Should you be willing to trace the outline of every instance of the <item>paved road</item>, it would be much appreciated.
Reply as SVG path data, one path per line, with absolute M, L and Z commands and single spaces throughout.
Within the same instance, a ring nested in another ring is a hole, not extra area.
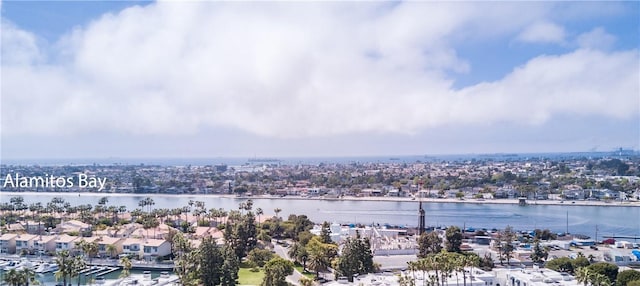
M 277 255 L 286 259 L 291 260 L 293 260 L 289 257 L 288 252 L 288 248 L 287 248 L 272 241 L 273 245 L 274 245 L 274 249 Z M 288 276 L 287 278 L 287 282 L 291 283 L 294 285 L 300 285 L 299 280 L 305 276 L 296 269 L 294 269 L 294 273 L 293 274 Z

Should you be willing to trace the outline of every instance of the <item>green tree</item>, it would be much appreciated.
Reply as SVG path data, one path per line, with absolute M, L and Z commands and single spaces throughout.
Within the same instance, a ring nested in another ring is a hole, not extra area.
M 461 252 L 460 248 L 462 243 L 462 234 L 460 228 L 456 226 L 450 226 L 446 231 L 445 235 L 446 239 L 445 246 L 447 251 L 450 252 Z
M 511 226 L 507 226 L 504 230 L 499 232 L 497 238 L 498 241 L 499 259 L 502 266 L 503 262 L 506 258 L 508 264 L 510 264 L 510 259 L 512 258 L 512 254 L 515 249 L 512 243 L 515 239 L 516 235 Z
M 229 246 L 225 245 L 222 250 L 222 253 L 224 260 L 222 267 L 222 271 L 221 284 L 223 286 L 228 286 L 237 285 L 238 274 L 239 268 L 239 258 L 235 255 L 235 251 Z
M 607 277 L 607 279 L 611 282 L 615 282 L 618 274 L 618 266 L 614 264 L 605 262 L 597 262 L 599 263 L 592 264 L 588 266 L 589 270 L 595 273 L 598 273 L 603 275 Z
M 560 257 L 546 262 L 545 267 L 555 271 L 562 272 L 573 273 L 574 271 L 573 264 L 571 259 L 567 257 Z
M 535 229 L 534 231 L 535 235 L 535 239 L 542 240 L 548 240 L 557 238 L 557 235 L 552 232 L 548 229 L 541 230 L 539 229 Z
M 629 284 L 629 282 L 634 281 L 640 281 L 640 272 L 636 270 L 630 269 L 626 270 L 625 270 L 618 273 L 616 279 L 616 285 L 619 286 L 624 286 Z
M 483 270 L 487 271 L 491 271 L 494 267 L 495 265 L 490 253 L 488 252 L 486 252 L 484 256 L 481 258 L 479 258 L 479 267 Z
M 331 232 L 330 230 L 330 226 L 329 222 L 325 221 L 326 222 L 323 222 L 320 235 L 321 241 L 323 243 L 332 243 L 331 237 L 330 236 Z
M 249 253 L 247 257 L 248 260 L 257 266 L 262 267 L 269 261 L 273 258 L 273 254 L 270 250 L 266 249 L 260 249 L 256 248 L 249 252 Z
M 290 258 L 299 263 L 303 265 L 303 270 L 306 270 L 306 263 L 309 256 L 308 252 L 306 247 L 301 244 L 303 243 L 297 242 L 296 242 L 292 244 L 292 245 L 289 249 L 288 254 Z
M 355 239 L 347 238 L 342 250 L 342 254 L 337 261 L 337 268 L 336 270 L 340 276 L 346 276 L 350 282 L 353 282 L 353 275 L 358 274 L 372 273 L 375 269 L 370 244 L 368 238 L 361 238 L 357 231 Z
M 331 261 L 337 254 L 337 246 L 333 244 L 326 244 L 321 242 L 319 237 L 314 236 L 309 242 L 306 246 L 307 260 L 308 265 L 311 270 L 315 271 L 317 277 L 320 272 L 326 270 L 331 265 Z
M 572 260 L 573 269 L 577 269 L 589 266 L 591 263 L 588 258 L 584 257 L 584 254 L 583 256 L 579 256 L 576 258 Z
M 199 277 L 202 285 L 209 286 L 220 285 L 222 273 L 222 268 L 224 261 L 221 249 L 217 245 L 214 238 L 209 237 L 205 237 L 199 247 L 198 256 Z
M 173 238 L 173 252 L 175 256 L 175 264 L 174 271 L 179 278 L 182 285 L 196 285 L 198 277 L 196 269 L 197 269 L 197 251 L 194 251 L 190 241 L 179 231 Z
M 534 263 L 543 263 L 548 257 L 548 252 L 545 248 L 541 246 L 539 242 L 536 241 L 534 244 L 534 248 L 532 253 L 530 257 Z
M 264 268 L 265 272 L 265 276 L 261 286 L 287 286 L 286 277 L 289 275 L 293 274 L 294 269 L 294 265 L 291 261 L 278 257 L 276 257 L 267 262 Z
M 425 232 L 419 237 L 418 242 L 418 246 L 419 250 L 418 257 L 420 258 L 424 258 L 428 255 L 438 253 L 442 250 L 442 240 L 436 232 L 432 231 L 433 232 Z
M 635 281 L 631 281 L 627 283 L 627 286 L 640 286 L 640 280 L 633 280 Z

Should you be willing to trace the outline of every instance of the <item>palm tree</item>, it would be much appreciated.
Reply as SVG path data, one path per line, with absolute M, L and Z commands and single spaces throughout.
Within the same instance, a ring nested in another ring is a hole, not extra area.
M 127 212 L 127 207 L 123 205 L 122 205 L 118 207 L 118 212 L 121 214 L 123 214 Z M 116 222 L 115 222 L 116 224 L 119 220 L 116 216 Z
M 132 268 L 132 264 L 129 258 L 125 256 L 120 259 L 120 264 L 123 268 L 121 273 L 120 276 L 121 278 L 128 277 L 130 274 L 130 269 Z
M 57 265 L 59 270 L 55 274 L 56 281 L 57 280 L 63 279 L 63 285 L 67 286 L 67 277 L 71 274 L 73 263 L 72 265 L 73 260 L 70 255 L 68 250 L 63 250 L 56 253 L 55 261 Z
M 20 275 L 17 270 L 13 269 L 10 270 L 4 274 L 3 281 L 10 286 L 19 286 L 21 281 Z
M 264 215 L 263 209 L 261 208 L 257 208 L 256 211 L 256 213 L 258 217 L 258 228 L 260 225 L 261 220 L 260 218 L 263 213 Z
M 87 265 L 83 257 L 79 256 L 75 256 L 72 262 L 71 268 L 70 277 L 76 277 L 77 275 L 77 285 L 80 286 L 80 282 L 81 276 L 80 272 L 85 268 L 87 267 Z
M 582 283 L 586 286 L 588 285 L 590 278 L 591 274 L 592 274 L 590 270 L 586 267 L 580 267 L 582 268 L 578 268 L 575 272 L 575 276 L 576 280 L 578 283 Z
M 18 271 L 19 277 L 21 282 L 20 285 L 24 285 L 29 286 L 30 282 L 32 284 L 39 284 L 39 283 L 36 279 L 36 275 L 34 271 L 31 268 L 25 267 Z
M 99 246 L 97 242 L 94 241 L 94 242 L 87 243 L 89 242 L 84 242 L 82 245 L 82 249 L 84 253 L 88 256 L 90 264 L 91 262 L 93 257 L 94 257 L 98 254 L 99 250 Z
M 611 282 L 607 276 L 603 274 L 599 273 L 595 273 L 591 275 L 590 276 L 590 281 L 591 285 L 596 286 L 610 286 L 612 285 Z
M 279 215 L 278 217 L 279 213 L 283 210 L 279 208 L 275 208 L 274 211 L 276 215 L 276 218 L 279 218 Z
M 114 257 L 117 250 L 117 248 L 114 244 L 110 244 L 106 246 L 106 251 L 109 253 L 110 257 Z

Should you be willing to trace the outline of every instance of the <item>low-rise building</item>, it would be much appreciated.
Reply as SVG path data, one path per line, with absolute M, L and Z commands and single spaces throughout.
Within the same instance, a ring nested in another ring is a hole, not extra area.
M 78 237 L 64 234 L 56 236 L 55 241 L 55 249 L 56 251 L 69 250 L 73 250 L 75 247 L 75 243 L 77 239 L 78 241 Z
M 81 233 L 92 230 L 91 229 L 91 225 L 85 223 L 77 220 L 68 220 L 70 221 L 65 221 L 57 225 L 55 231 L 58 233 Z
M 142 249 L 141 245 L 143 244 L 143 240 L 136 238 L 126 238 L 122 243 L 122 250 L 123 248 L 122 254 L 129 255 L 135 257 L 140 257 L 140 256 Z
M 148 239 L 143 242 L 142 247 L 143 247 L 143 251 L 142 255 L 145 260 L 150 260 L 154 259 L 158 257 L 163 257 L 171 254 L 171 245 L 168 241 L 161 239 Z
M 40 253 L 55 253 L 56 249 L 56 236 L 52 235 L 40 235 L 33 241 L 34 245 L 34 249 Z
M 497 281 L 495 281 L 501 285 L 508 286 L 536 286 L 551 285 L 574 286 L 581 285 L 574 277 L 566 273 L 562 273 L 552 270 L 544 268 L 539 268 L 535 267 L 532 269 L 504 269 L 494 270 L 496 273 Z
M 117 237 L 102 236 L 96 241 L 98 244 L 98 255 L 102 257 L 115 257 L 123 252 L 123 243 L 125 239 Z
M 34 243 L 38 236 L 37 235 L 27 234 L 21 234 L 16 237 L 16 253 L 21 253 L 25 252 L 30 254 L 34 254 L 35 250 Z
M 1 236 L 0 237 L 0 254 L 15 254 L 16 252 L 16 240 L 17 234 L 14 234 L 8 233 Z

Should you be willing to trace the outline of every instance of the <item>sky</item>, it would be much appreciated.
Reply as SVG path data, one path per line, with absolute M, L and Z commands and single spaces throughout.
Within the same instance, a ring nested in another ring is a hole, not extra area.
M 640 150 L 640 2 L 502 1 L 445 2 L 277 1 L 250 2 L 178 1 L 139 2 L 127 1 L 0 1 L 1 12 L 1 135 L 0 156 L 6 159 L 63 158 L 290 157 L 359 156 L 609 151 L 619 147 Z

